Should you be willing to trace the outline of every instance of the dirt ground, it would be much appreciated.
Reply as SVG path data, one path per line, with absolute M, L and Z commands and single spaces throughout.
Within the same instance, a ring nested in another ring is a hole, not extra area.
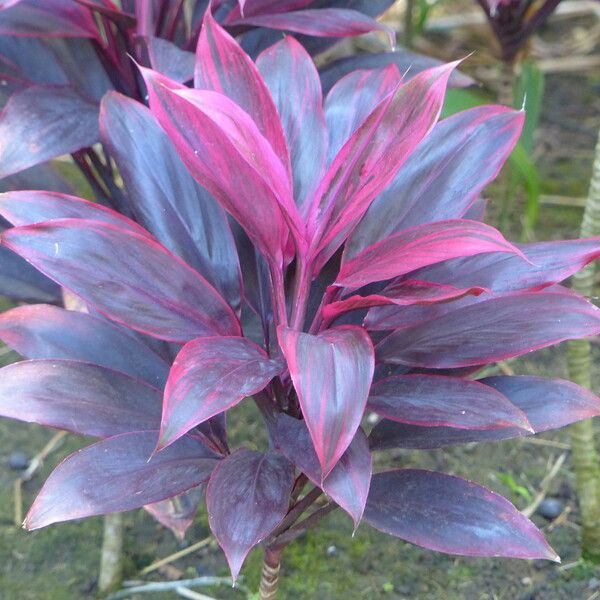
M 418 599 L 427 600 L 593 600 L 600 598 L 600 569 L 579 559 L 579 520 L 565 430 L 542 435 L 541 441 L 521 440 L 427 452 L 395 452 L 377 457 L 378 467 L 420 466 L 465 476 L 504 494 L 520 508 L 527 507 L 553 462 L 566 451 L 566 464 L 551 483 L 547 496 L 561 500 L 565 509 L 557 521 L 549 521 L 536 514 L 533 518 L 563 560 L 561 565 L 540 561 L 455 558 L 427 551 L 379 533 L 362 524 L 354 538 L 350 519 L 336 512 L 327 518 L 320 529 L 308 533 L 285 552 L 280 596 L 286 600 Z M 95 597 L 102 522 L 99 518 L 53 526 L 32 534 L 15 527 L 13 485 L 16 475 L 6 464 L 11 452 L 21 451 L 32 457 L 54 434 L 41 428 L 0 420 L 0 600 L 76 600 Z M 548 74 L 540 129 L 536 143 L 536 161 L 543 176 L 543 195 L 579 198 L 586 195 L 596 134 L 600 125 L 600 71 L 585 71 Z M 182 547 L 169 532 L 159 526 L 143 511 L 127 514 L 127 579 L 140 579 L 138 571 L 155 560 Z M 473 75 L 489 74 L 492 57 L 485 38 L 476 31 L 471 34 L 450 32 L 428 36 L 421 44 L 443 49 L 444 58 L 463 56 L 465 49 L 479 48 L 478 57 L 472 64 Z M 225 561 L 217 546 L 211 545 L 144 580 L 227 574 Z M 532 237 L 539 240 L 576 236 L 582 212 L 581 206 L 542 204 L 540 220 Z M 536 352 L 510 364 L 517 373 L 566 377 L 564 347 Z M 50 456 L 39 473 L 24 486 L 24 505 L 26 509 L 54 464 L 85 442 L 70 436 L 61 448 Z M 561 22 L 542 33 L 546 51 L 573 38 L 585 24 L 576 19 Z M 233 431 L 245 439 L 257 427 L 256 416 L 250 409 L 240 408 L 233 415 Z M 257 588 L 261 557 L 260 551 L 252 552 L 242 572 L 244 586 Z M 505 233 L 517 240 L 521 234 L 522 197 L 512 204 L 510 222 Z M 209 533 L 205 514 L 201 512 L 187 535 L 188 544 L 205 538 Z M 242 591 L 222 587 L 199 590 L 221 600 L 247 598 Z M 493 200 L 502 195 L 502 183 L 493 185 L 488 194 Z M 176 595 L 164 593 L 136 598 L 173 599 Z M 492 203 L 490 221 L 497 220 L 497 204 Z M 7 362 L 16 357 L 6 353 L 0 360 Z M 600 347 L 594 342 L 595 355 L 600 357 Z

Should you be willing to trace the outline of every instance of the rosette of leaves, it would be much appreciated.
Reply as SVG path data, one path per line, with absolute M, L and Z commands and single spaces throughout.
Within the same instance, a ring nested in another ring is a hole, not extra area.
M 569 339 L 595 335 L 600 331 L 600 311 L 559 283 L 600 255 L 599 238 L 515 245 L 482 221 L 481 191 L 497 174 L 520 135 L 523 113 L 499 106 L 481 106 L 438 121 L 453 63 L 428 69 L 405 81 L 395 66 L 349 73 L 323 98 L 316 66 L 303 46 L 290 36 L 265 49 L 254 62 L 208 12 L 199 37 L 193 90 L 152 69 L 140 68 L 148 89 L 150 108 L 113 91 L 102 98 L 99 132 L 122 175 L 127 215 L 72 196 L 44 191 L 9 192 L 0 196 L 0 214 L 14 226 L 1 233 L 0 243 L 86 303 L 89 315 L 44 305 L 18 307 L 1 315 L 0 338 L 27 359 L 4 368 L 0 377 L 0 414 L 94 437 L 100 440 L 66 459 L 48 478 L 24 523 L 31 530 L 62 521 L 147 506 L 184 495 L 188 500 L 204 483 L 210 525 L 236 577 L 248 552 L 262 541 L 272 554 L 337 508 L 382 531 L 427 548 L 459 555 L 557 559 L 539 531 L 506 500 L 477 484 L 442 473 L 409 468 L 373 473 L 372 454 L 391 448 L 437 448 L 460 443 L 509 439 L 559 427 L 600 413 L 600 401 L 587 390 L 562 380 L 520 376 L 477 379 L 479 367 Z M 240 402 L 255 402 L 262 416 L 269 444 L 257 449 L 229 447 L 225 413 Z M 382 418 L 370 431 L 364 415 L 371 410 Z M 328 503 L 309 512 L 323 493 Z

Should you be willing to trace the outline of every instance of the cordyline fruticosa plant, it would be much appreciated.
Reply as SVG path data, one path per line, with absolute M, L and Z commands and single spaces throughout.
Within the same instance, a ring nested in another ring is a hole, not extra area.
M 499 45 L 502 60 L 508 63 L 512 63 L 518 54 L 537 30 L 544 25 L 561 0 L 543 0 L 539 3 L 532 0 L 476 0 L 484 12 Z
M 600 313 L 590 302 L 558 284 L 600 254 L 600 238 L 515 245 L 482 221 L 481 190 L 495 177 L 519 137 L 524 114 L 498 106 L 481 106 L 437 122 L 454 63 L 426 70 L 404 82 L 396 66 L 352 72 L 340 80 L 323 99 L 318 74 L 308 52 L 291 36 L 264 50 L 254 62 L 207 12 L 199 38 L 192 90 L 156 71 L 141 67 L 151 109 L 114 91 L 102 98 L 100 133 L 124 180 L 129 217 L 105 207 L 63 194 L 40 191 L 11 192 L 0 195 L 0 214 L 14 226 L 2 234 L 1 243 L 86 303 L 89 315 L 46 305 L 16 307 L 0 316 L 0 337 L 28 360 L 3 368 L 0 379 L 0 412 L 6 416 L 97 437 L 100 441 L 67 458 L 48 479 L 24 522 L 32 530 L 60 521 L 132 509 L 178 497 L 197 505 L 199 487 L 207 482 L 206 501 L 210 525 L 236 577 L 249 550 L 263 541 L 272 570 L 284 546 L 338 506 L 354 520 L 427 548 L 462 555 L 557 559 L 537 528 L 504 499 L 478 485 L 450 475 L 412 468 L 372 474 L 372 453 L 389 448 L 436 448 L 458 443 L 506 439 L 559 427 L 600 413 L 600 401 L 588 391 L 566 381 L 524 376 L 475 378 L 481 366 L 566 340 L 599 333 Z M 224 413 L 241 401 L 256 403 L 267 427 L 268 449 L 229 448 Z M 383 417 L 369 433 L 363 429 L 367 410 Z
M 208 1 L 201 0 L 0 0 L 0 109 L 0 190 L 39 189 L 73 192 L 72 186 L 59 176 L 48 161 L 64 154 L 70 154 L 90 185 L 98 202 L 133 217 L 117 183 L 110 163 L 99 146 L 98 112 L 100 99 L 111 89 L 141 102 L 145 102 L 145 87 L 132 57 L 140 64 L 151 67 L 180 82 L 189 83 L 194 77 L 194 51 Z M 212 9 L 216 20 L 223 24 L 253 56 L 283 37 L 281 30 L 292 31 L 312 54 L 317 54 L 340 38 L 371 31 L 390 32 L 373 18 L 388 9 L 394 0 L 229 0 L 213 0 Z M 25 262 L 4 249 L 0 249 L 0 292 L 19 301 L 61 301 L 59 288 L 26 266 Z M 361 65 L 372 67 L 395 63 L 404 71 L 411 65 L 410 75 L 439 63 L 429 58 L 402 51 L 356 55 L 331 64 L 322 70 L 323 84 L 328 89 L 343 75 Z M 463 75 L 454 74 L 453 85 L 466 85 L 471 81 Z

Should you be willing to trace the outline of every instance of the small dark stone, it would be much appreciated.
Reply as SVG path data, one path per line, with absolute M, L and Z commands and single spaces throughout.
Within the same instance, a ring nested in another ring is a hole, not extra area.
M 549 520 L 555 519 L 563 512 L 564 508 L 564 503 L 560 500 L 556 498 L 546 498 L 541 502 L 536 511 L 540 515 Z
M 24 470 L 28 468 L 29 464 L 29 459 L 27 455 L 22 452 L 15 452 L 10 455 L 8 462 L 9 467 L 13 470 Z
M 327 547 L 326 552 L 327 556 L 333 556 L 337 554 L 337 547 L 334 545 L 330 545 L 332 546 Z

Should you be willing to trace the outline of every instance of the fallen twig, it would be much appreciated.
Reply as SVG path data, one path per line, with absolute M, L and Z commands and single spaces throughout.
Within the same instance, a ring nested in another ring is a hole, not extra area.
M 108 596 L 106 600 L 120 600 L 136 594 L 154 593 L 168 591 L 175 591 L 180 588 L 202 587 L 220 585 L 233 585 L 231 578 L 209 576 L 197 577 L 199 578 L 167 582 L 153 582 L 142 585 L 130 587 L 123 589 Z M 247 589 L 236 583 L 236 587 L 246 594 Z
M 178 587 L 175 591 L 179 596 L 192 600 L 216 600 L 215 598 L 196 592 L 185 587 Z
M 535 511 L 546 496 L 553 480 L 559 472 L 568 454 L 564 451 L 557 459 L 543 478 L 540 484 L 540 489 L 537 494 L 532 503 L 523 510 L 522 513 L 529 518 Z
M 172 554 L 157 561 L 146 567 L 140 571 L 140 575 L 146 575 L 156 570 L 165 565 L 169 564 L 194 552 L 210 544 L 213 539 L 212 536 L 204 539 L 186 548 Z

